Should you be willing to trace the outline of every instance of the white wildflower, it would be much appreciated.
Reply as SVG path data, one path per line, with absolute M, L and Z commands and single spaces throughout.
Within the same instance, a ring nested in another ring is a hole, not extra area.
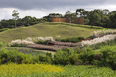
M 94 38 L 95 39 L 88 41 L 90 40 L 82 41 L 82 45 L 84 46 L 85 45 L 93 45 L 99 43 L 110 41 L 115 39 L 116 38 L 116 34 L 109 34 L 111 35 L 107 35 L 102 37 Z
M 105 31 L 105 30 L 100 31 L 102 30 L 98 31 L 94 31 L 92 34 L 91 32 L 91 35 L 95 35 L 96 36 L 100 34 L 115 34 L 116 32 L 116 28 L 115 30 L 109 29 Z
M 29 45 L 29 44 L 35 44 L 36 42 L 38 42 L 38 41 L 49 41 L 50 40 L 50 41 L 54 41 L 53 37 L 45 37 L 45 38 L 44 37 L 34 37 L 32 38 L 32 37 L 29 37 L 21 40 L 21 39 L 13 40 L 9 44 L 11 46 L 11 45 L 15 45 L 15 44 L 26 44 L 26 45 Z M 35 43 L 34 42 L 35 42 Z

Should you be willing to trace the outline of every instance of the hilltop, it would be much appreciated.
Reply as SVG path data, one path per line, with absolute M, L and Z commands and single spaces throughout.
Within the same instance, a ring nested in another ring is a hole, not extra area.
M 56 36 L 60 35 L 62 39 L 65 38 L 69 38 L 69 34 L 71 38 L 72 37 L 87 37 L 91 34 L 90 33 L 96 30 L 100 30 L 98 29 L 102 27 L 94 27 L 94 25 L 92 29 L 91 26 L 85 25 L 72 24 L 66 23 L 41 23 L 39 24 L 33 25 L 26 27 L 19 27 L 11 29 L 1 32 L 0 33 L 0 42 L 5 42 L 7 43 L 13 40 L 17 39 L 21 39 L 29 37 L 43 37 L 52 36 L 53 38 L 57 38 Z

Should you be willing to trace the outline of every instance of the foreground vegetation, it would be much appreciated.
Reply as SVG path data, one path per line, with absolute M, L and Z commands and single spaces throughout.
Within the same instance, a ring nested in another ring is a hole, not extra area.
M 9 77 L 9 76 L 13 77 L 22 76 L 31 76 L 32 77 L 34 74 L 34 77 L 38 75 L 38 73 L 42 74 L 40 73 L 44 74 L 47 73 L 51 73 L 64 72 L 64 68 L 59 67 L 54 65 L 46 64 L 16 64 L 12 63 L 7 65 L 2 65 L 0 66 L 1 70 L 0 68 L 1 73 L 0 71 L 0 76 L 8 76 Z
M 102 77 L 114 77 L 116 76 L 115 72 L 110 69 L 111 68 L 101 67 L 97 67 L 93 65 L 85 65 L 87 66 L 83 65 L 77 66 L 73 65 L 59 66 L 50 65 L 46 64 L 19 64 L 21 65 L 13 64 L 9 64 L 7 65 L 1 65 L 0 67 L 2 71 L 0 74 L 0 76 L 5 77 L 28 77 L 26 76 L 33 77 L 38 77 L 36 76 L 43 77 L 93 77 L 97 76 Z

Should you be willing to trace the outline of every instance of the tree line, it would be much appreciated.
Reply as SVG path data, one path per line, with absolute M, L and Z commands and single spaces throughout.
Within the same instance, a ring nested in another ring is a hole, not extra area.
M 5 28 L 13 28 L 23 26 L 27 26 L 37 24 L 41 22 L 47 21 L 43 18 L 37 19 L 36 17 L 26 16 L 24 18 L 20 18 L 16 20 L 17 23 L 14 22 L 16 21 L 14 19 L 4 20 L 6 19 L 1 20 L 0 25 L 0 29 Z M 16 26 L 14 25 L 16 24 Z
M 107 28 L 116 28 L 116 11 L 111 11 L 111 12 L 107 9 L 102 10 L 98 9 L 92 10 L 91 11 L 87 11 L 83 9 L 77 9 L 76 11 L 76 15 L 78 15 L 82 18 L 84 18 L 84 24 L 89 25 L 99 26 Z
M 59 13 L 50 13 L 49 15 L 42 17 L 44 18 L 39 18 L 39 19 L 35 17 L 27 16 L 26 16 L 23 18 L 19 18 L 18 14 L 19 16 L 19 13 L 18 12 L 14 10 L 12 15 L 13 17 L 13 19 L 6 20 L 4 19 L 0 21 L 0 29 L 5 28 L 13 28 L 23 26 L 27 26 L 36 24 L 44 22 L 50 22 L 52 18 L 56 17 L 65 18 L 84 18 L 84 23 L 85 25 L 98 26 L 108 28 L 116 28 L 116 11 L 111 11 L 111 12 L 107 9 L 102 10 L 100 9 L 96 9 L 89 11 L 82 9 L 78 9 L 73 13 L 72 13 L 69 11 L 66 12 L 65 15 L 63 15 Z
M 108 28 L 116 28 L 116 11 L 111 11 L 111 12 L 107 9 L 102 10 L 100 9 L 96 9 L 89 11 L 82 9 L 78 9 L 73 13 L 72 13 L 69 11 L 66 12 L 65 15 L 64 15 L 57 13 L 52 13 L 47 16 L 46 16 L 42 18 L 46 18 L 48 22 L 49 20 L 50 22 L 51 18 L 55 17 L 66 18 L 84 18 L 84 23 L 85 25 L 98 26 Z
M 13 15 L 12 13 L 13 19 L 6 20 L 4 19 L 0 21 L 0 29 L 7 28 L 12 28 L 24 26 L 28 26 L 40 23 L 44 22 L 47 20 L 44 18 L 39 18 L 39 19 L 35 17 L 27 16 L 26 16 L 23 18 L 19 18 L 19 16 L 17 15 L 19 15 L 18 11 L 14 10 L 13 11 Z

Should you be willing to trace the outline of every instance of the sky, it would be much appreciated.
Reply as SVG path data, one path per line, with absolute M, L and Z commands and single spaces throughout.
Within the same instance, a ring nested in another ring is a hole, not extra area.
M 71 11 L 72 13 L 76 11 L 76 9 L 81 9 L 79 8 L 87 10 L 91 11 L 89 10 L 99 9 L 103 10 L 104 9 L 108 9 L 110 11 L 115 11 L 116 9 L 116 0 L 0 0 L 0 20 L 5 19 L 11 19 L 13 18 L 12 15 L 13 10 L 17 10 L 19 13 L 19 17 L 22 18 L 26 16 L 30 16 L 38 18 L 43 18 L 41 17 L 46 16 L 50 14 L 51 13 L 60 13 L 64 15 L 67 11 Z

